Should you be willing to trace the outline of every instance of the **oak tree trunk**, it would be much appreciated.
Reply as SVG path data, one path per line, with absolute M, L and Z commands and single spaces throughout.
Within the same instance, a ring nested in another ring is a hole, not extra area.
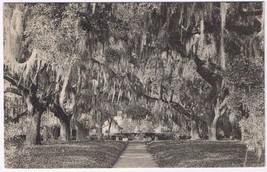
M 209 140 L 217 140 L 216 133 L 216 126 L 212 124 L 209 126 L 208 127 L 208 136 Z
M 198 124 L 196 120 L 191 120 L 191 131 L 190 136 L 191 134 L 191 140 L 195 140 L 200 139 L 198 127 Z
M 108 134 L 108 138 L 111 139 L 111 132 L 110 134 L 111 130 L 112 120 L 110 123 L 109 121 Z
M 87 135 L 88 137 L 88 129 L 85 128 L 80 126 L 77 126 L 75 127 L 76 131 L 76 140 L 82 140 L 86 138 Z
M 41 144 L 41 116 L 42 112 L 38 112 L 37 114 L 37 118 L 36 116 L 37 119 L 36 130 L 37 133 L 36 138 L 36 144 Z
M 39 109 L 37 109 L 34 107 L 33 98 L 27 94 L 24 94 L 27 106 L 28 114 L 27 118 L 29 123 L 28 124 L 27 129 L 26 140 L 26 144 L 30 145 L 41 144 L 40 123 L 41 125 L 41 116 L 44 111 Z
M 220 38 L 221 36 L 220 41 L 220 57 L 221 59 L 220 64 L 223 70 L 225 70 L 226 66 L 226 60 L 224 44 L 224 32 L 226 20 L 227 4 L 223 2 L 220 3 L 220 7 L 221 23 L 221 33 Z
M 47 126 L 44 126 L 42 132 L 43 137 L 43 141 L 48 141 L 49 135 L 49 131 L 47 130 L 49 130 Z
M 216 112 L 215 111 L 215 116 L 211 124 L 209 125 L 208 126 L 208 134 L 209 140 L 217 140 L 217 135 L 216 137 L 217 131 L 217 123 L 219 118 L 219 114 Z
M 40 129 L 41 117 L 41 113 L 35 113 L 33 114 L 29 114 L 28 117 L 29 122 L 27 130 L 26 140 L 26 144 L 29 145 L 41 144 L 41 138 Z
M 70 122 L 69 120 L 63 121 L 61 119 L 60 124 L 60 140 L 62 141 L 66 141 L 70 140 Z
M 103 138 L 102 129 L 102 113 L 98 113 L 97 115 L 98 121 L 98 132 L 97 136 L 98 140 L 101 140 Z
M 111 134 L 110 133 L 111 129 L 111 125 L 109 125 L 108 132 L 108 136 L 111 140 Z

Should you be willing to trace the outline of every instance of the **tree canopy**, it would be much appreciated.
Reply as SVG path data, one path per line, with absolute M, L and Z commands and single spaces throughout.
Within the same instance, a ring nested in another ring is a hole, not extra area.
M 10 86 L 7 91 L 21 96 L 27 105 L 28 117 L 39 120 L 44 111 L 49 110 L 61 121 L 61 125 L 65 130 L 61 137 L 69 140 L 70 123 L 72 120 L 79 122 L 81 115 L 96 116 L 95 122 L 101 125 L 105 119 L 115 116 L 118 110 L 122 110 L 133 119 L 141 120 L 149 118 L 151 122 L 158 123 L 163 122 L 183 126 L 188 120 L 192 121 L 191 130 L 195 130 L 194 134 L 198 135 L 205 130 L 209 139 L 215 140 L 217 133 L 217 121 L 224 115 L 240 116 L 245 122 L 248 117 L 264 117 L 263 94 L 264 85 L 263 46 L 264 34 L 263 6 L 263 2 L 237 2 L 233 3 L 221 2 L 204 3 L 200 2 L 182 2 L 178 3 L 45 3 L 4 4 L 4 79 Z M 36 133 L 31 136 L 34 143 L 39 134 L 40 122 L 32 123 L 32 128 L 36 128 Z M 242 126 L 250 123 L 243 122 Z M 6 109 L 11 107 L 6 104 Z

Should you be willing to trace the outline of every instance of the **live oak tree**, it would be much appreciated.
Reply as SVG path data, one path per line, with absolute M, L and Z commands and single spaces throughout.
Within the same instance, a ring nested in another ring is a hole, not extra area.
M 175 101 L 176 95 L 171 93 L 176 91 L 168 88 L 171 88 L 164 79 L 168 78 L 164 74 L 170 78 L 176 73 L 172 68 L 172 59 L 176 67 L 178 59 L 173 60 L 175 55 L 180 55 L 186 63 L 188 58 L 193 60 L 189 69 L 197 71 L 190 76 L 199 76 L 206 84 L 205 88 L 209 93 L 204 103 L 199 105 L 205 110 L 203 113 L 208 129 L 210 139 L 216 140 L 216 127 L 218 118 L 224 114 L 231 91 L 224 78 L 224 73 L 227 69 L 227 60 L 233 58 L 231 50 L 232 45 L 239 46 L 238 43 L 224 44 L 224 40 L 232 41 L 230 34 L 226 38 L 225 33 L 232 33 L 239 37 L 243 38 L 244 34 L 252 36 L 248 39 L 255 40 L 249 44 L 260 42 L 253 38 L 253 32 L 260 33 L 259 19 L 252 15 L 261 15 L 261 6 L 258 4 L 250 4 L 234 3 L 230 4 L 218 3 L 209 3 L 205 4 L 193 3 L 180 6 L 161 4 L 140 4 L 142 9 L 138 11 L 141 15 L 143 9 L 147 8 L 144 13 L 151 21 L 151 27 L 156 23 L 160 23 L 156 17 L 160 16 L 164 19 L 162 25 L 158 27 L 158 35 L 154 36 L 157 32 L 149 30 L 149 22 L 144 22 L 142 29 L 146 29 L 139 37 L 141 44 L 134 54 L 140 55 L 132 58 L 135 62 L 137 70 L 133 73 L 148 87 L 144 90 L 149 90 L 152 84 L 157 88 L 158 95 L 154 100 L 158 99 L 164 102 L 168 102 L 166 96 L 172 99 L 172 104 L 175 108 L 179 107 L 183 114 L 191 117 L 198 118 L 189 113 L 185 113 L 184 108 L 179 100 Z M 150 53 L 157 49 L 162 53 L 160 58 L 156 58 L 156 64 L 151 60 L 146 64 L 146 60 L 151 58 Z M 254 32 L 251 25 L 243 26 L 237 23 L 248 22 L 248 18 L 254 18 Z M 153 80 L 153 76 L 149 75 L 149 68 L 155 69 L 157 80 Z M 179 18 L 178 15 L 180 15 L 180 25 L 183 28 L 175 27 L 177 23 L 174 17 Z M 241 21 L 231 21 L 232 15 L 239 16 Z M 164 56 L 169 56 L 172 58 L 169 63 L 164 62 Z M 237 28 L 242 28 L 247 33 L 239 33 Z M 162 43 L 156 47 L 152 45 L 157 41 Z M 168 18 L 173 15 L 173 19 L 171 25 Z M 238 8 L 237 14 L 232 13 L 235 8 Z M 192 11 L 187 13 L 182 12 L 184 9 Z M 182 21 L 187 24 L 186 29 L 183 25 Z M 245 14 L 244 10 L 251 10 Z M 184 20 L 187 16 L 191 20 Z M 170 50 L 165 52 L 166 46 Z M 149 93 L 144 96 L 150 98 Z M 172 15 L 168 10 L 172 9 Z M 168 28 L 168 25 L 172 26 L 174 28 Z M 162 34 L 166 36 L 160 39 Z M 172 46 L 177 44 L 177 48 Z M 147 46 L 147 51 L 143 48 Z M 142 56 L 143 52 L 147 55 Z M 155 16 L 155 22 L 152 21 Z M 176 88 L 179 84 L 175 84 Z M 237 26 L 233 25 L 235 22 Z
M 4 79 L 9 82 L 18 89 L 12 93 L 18 93 L 23 96 L 27 104 L 28 116 L 30 122 L 28 128 L 31 129 L 26 139 L 28 143 L 40 144 L 40 124 L 41 114 L 45 111 L 44 104 L 37 99 L 38 80 L 39 82 L 38 73 L 45 67 L 37 61 L 35 64 L 36 51 L 31 54 L 31 56 L 27 55 L 26 57 L 27 53 L 24 54 L 25 48 L 22 44 L 24 28 L 23 29 L 25 17 L 24 12 L 24 5 L 18 4 L 13 6 L 8 4 L 5 9 L 5 16 L 4 20 L 5 26 L 5 44 L 4 42 L 5 52 L 4 56 L 5 60 L 5 67 L 4 65 L 5 72 Z M 29 74 L 29 69 L 34 67 L 35 67 L 35 74 Z M 25 78 L 24 82 L 21 78 Z
M 258 79 L 259 83 L 252 82 L 256 87 L 249 86 L 246 93 L 236 92 L 250 80 L 231 77 L 243 74 L 240 70 L 245 62 L 247 66 L 252 67 L 251 74 L 255 75 L 256 71 L 263 74 L 263 67 L 261 61 L 263 57 L 263 47 L 257 48 L 263 39 L 263 32 L 262 7 L 261 3 L 130 3 L 30 4 L 5 6 L 7 10 L 5 18 L 5 80 L 11 83 L 21 91 L 28 105 L 28 110 L 36 120 L 48 107 L 60 120 L 63 129 L 62 136 L 65 140 L 69 140 L 70 120 L 81 113 L 80 109 L 88 109 L 93 108 L 98 117 L 99 134 L 101 134 L 102 117 L 106 114 L 116 114 L 107 112 L 112 108 L 96 108 L 96 104 L 100 104 L 105 99 L 107 107 L 111 107 L 115 104 L 124 107 L 137 104 L 152 112 L 152 117 L 158 121 L 164 121 L 166 117 L 178 125 L 186 122 L 186 118 L 191 119 L 192 138 L 199 139 L 199 129 L 198 125 L 205 126 L 210 140 L 216 140 L 217 126 L 218 119 L 227 112 L 236 107 L 230 107 L 233 99 L 246 104 L 241 97 L 246 97 L 246 101 L 252 101 L 248 95 L 263 95 L 262 78 Z M 249 109 L 262 105 L 262 98 L 258 104 L 253 104 Z M 37 120 L 33 127 L 38 132 L 39 125 Z M 258 61 L 254 69 L 254 61 Z M 16 33 L 11 29 L 15 27 Z
M 236 47 L 237 52 L 227 50 L 233 59 L 229 59 L 230 64 L 225 76 L 227 82 L 231 85 L 233 90 L 229 100 L 230 102 L 230 110 L 237 112 L 241 121 L 239 122 L 242 134 L 242 140 L 247 144 L 248 150 L 255 150 L 260 160 L 264 147 L 264 75 L 264 68 L 263 64 L 264 58 L 263 34 L 264 12 L 264 5 L 255 3 L 240 3 L 236 11 L 231 11 L 231 16 L 235 16 L 237 11 L 241 13 L 241 18 L 237 19 L 242 21 L 239 26 L 244 32 L 240 33 L 236 31 L 234 35 L 229 36 L 229 42 Z M 251 19 L 255 22 L 252 23 L 247 21 Z
M 75 11 L 75 6 L 69 5 L 66 11 L 58 9 L 64 9 L 65 5 L 53 4 L 7 4 L 5 7 L 6 11 L 5 24 L 5 80 L 13 84 L 24 97 L 27 103 L 29 113 L 28 118 L 32 118 L 32 128 L 37 128 L 28 133 L 27 140 L 28 144 L 40 144 L 40 121 L 41 115 L 48 107 L 60 119 L 62 128 L 61 137 L 62 140 L 69 140 L 70 119 L 73 114 L 75 102 L 75 97 L 74 93 L 78 87 L 72 88 L 70 81 L 72 71 L 77 70 L 76 63 L 77 56 L 83 50 L 78 48 L 77 44 L 81 45 L 83 41 L 77 38 L 82 35 L 76 35 L 78 27 L 65 28 L 71 26 L 69 22 L 77 18 L 70 12 Z M 70 31 L 73 29 L 72 35 L 68 35 L 70 39 L 67 39 L 69 43 L 64 42 L 66 30 Z M 71 49 L 67 49 L 66 45 L 71 45 L 70 42 L 73 42 Z M 65 64 L 59 63 L 64 60 Z M 69 12 L 68 14 L 63 12 Z

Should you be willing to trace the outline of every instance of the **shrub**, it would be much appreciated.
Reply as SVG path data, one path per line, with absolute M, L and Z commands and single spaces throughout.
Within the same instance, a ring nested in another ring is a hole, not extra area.
M 174 134 L 172 133 L 165 133 L 158 135 L 158 139 L 161 140 L 173 140 L 174 138 Z
M 262 152 L 263 152 L 265 148 L 264 139 L 264 115 L 252 115 L 247 118 L 242 119 L 239 123 L 241 128 L 242 136 L 242 140 L 246 145 L 248 150 L 254 151 L 257 155 L 259 160 L 261 158 Z

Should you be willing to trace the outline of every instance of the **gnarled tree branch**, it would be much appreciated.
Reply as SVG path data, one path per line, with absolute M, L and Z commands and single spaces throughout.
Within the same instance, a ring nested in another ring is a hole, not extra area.
M 24 86 L 22 84 L 18 84 L 18 83 L 15 79 L 10 76 L 9 77 L 6 73 L 4 76 L 4 79 L 11 83 L 11 84 L 15 86 L 20 90 L 24 92 L 29 93 L 29 89 L 28 89 Z
M 203 66 L 205 62 L 204 62 L 201 60 L 196 56 L 195 59 L 194 59 L 197 66 L 197 73 L 207 82 L 213 87 L 217 87 L 218 85 L 218 83 L 222 82 L 222 76 L 220 76 L 220 75 L 213 72 L 212 72 L 208 69 Z
M 20 90 L 19 90 L 15 88 L 9 87 L 5 89 L 4 92 L 5 93 L 12 93 L 20 96 L 24 96 L 23 95 Z
M 56 117 L 61 121 L 67 122 L 69 121 L 71 117 L 67 115 L 64 111 L 58 104 L 54 103 L 53 102 L 50 106 L 50 111 L 53 112 Z

